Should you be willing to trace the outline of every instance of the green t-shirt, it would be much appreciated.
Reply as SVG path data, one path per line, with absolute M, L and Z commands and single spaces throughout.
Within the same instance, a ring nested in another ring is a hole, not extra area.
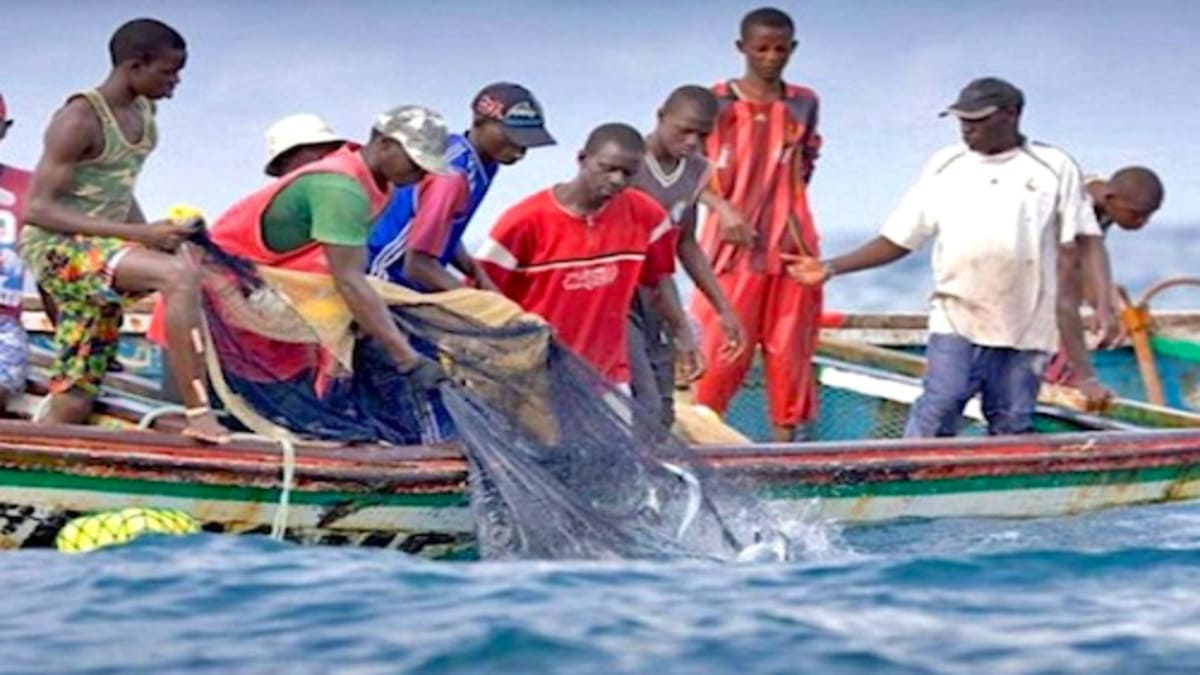
M 282 253 L 294 250 L 313 241 L 343 246 L 365 246 L 372 226 L 369 200 L 362 186 L 352 177 L 334 173 L 310 173 L 297 178 L 277 194 L 262 217 L 261 225 L 264 244 L 273 252 Z

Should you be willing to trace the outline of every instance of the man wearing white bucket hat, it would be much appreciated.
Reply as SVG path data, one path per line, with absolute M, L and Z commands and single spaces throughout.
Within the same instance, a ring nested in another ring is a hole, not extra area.
M 305 165 L 323 158 L 343 146 L 348 140 L 335 132 L 328 123 L 318 115 L 307 113 L 301 113 L 285 117 L 277 121 L 269 127 L 266 133 L 267 159 L 264 170 L 268 176 L 279 177 Z
M 428 174 L 448 174 L 450 169 L 445 159 L 448 125 L 438 113 L 420 106 L 403 105 L 381 114 L 375 121 L 368 141 L 362 145 L 350 142 L 325 157 L 297 169 L 259 189 L 233 205 L 212 224 L 209 237 L 221 249 L 261 265 L 332 276 L 339 292 L 362 331 L 391 358 L 401 372 L 413 372 L 418 381 L 435 383 L 439 367 L 416 352 L 393 321 L 386 305 L 366 281 L 367 238 L 373 223 L 387 204 L 395 187 L 415 183 Z

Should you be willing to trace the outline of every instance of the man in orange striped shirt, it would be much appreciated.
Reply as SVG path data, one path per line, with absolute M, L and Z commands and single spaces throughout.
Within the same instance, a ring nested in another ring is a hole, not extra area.
M 713 87 L 721 106 L 715 129 L 708 141 L 708 152 L 715 165 L 711 187 L 701 199 L 710 210 L 700 241 L 711 260 L 721 288 L 732 303 L 747 332 L 750 343 L 762 346 L 773 441 L 793 441 L 797 427 L 812 419 L 816 411 L 816 392 L 811 359 L 815 347 L 822 297 L 820 287 L 805 287 L 787 276 L 781 253 L 819 256 L 818 235 L 808 206 L 807 189 L 821 141 L 816 129 L 818 100 L 813 90 L 783 82 L 782 74 L 796 45 L 793 20 L 779 9 L 761 8 L 744 16 L 737 47 L 746 59 L 744 76 Z M 701 349 L 710 367 L 696 385 L 695 400 L 722 414 L 740 386 L 757 350 L 745 350 L 732 362 L 718 359 L 723 340 L 716 311 L 703 295 L 696 294 L 691 309 L 703 328 Z

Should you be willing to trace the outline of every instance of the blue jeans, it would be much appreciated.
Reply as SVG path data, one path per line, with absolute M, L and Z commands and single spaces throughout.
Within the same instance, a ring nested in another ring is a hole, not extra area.
M 1049 354 L 1043 351 L 979 346 L 960 336 L 945 334 L 932 334 L 929 338 L 926 354 L 927 368 L 923 383 L 924 391 L 914 404 L 905 429 L 905 437 L 954 436 L 958 431 L 963 409 L 968 400 L 977 393 L 982 396 L 982 411 L 987 422 L 989 435 L 1018 434 L 1031 432 L 1036 400 Z

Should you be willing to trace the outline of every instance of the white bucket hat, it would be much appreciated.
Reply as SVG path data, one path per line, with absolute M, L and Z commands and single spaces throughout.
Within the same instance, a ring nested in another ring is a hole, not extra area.
M 317 114 L 301 113 L 282 118 L 269 127 L 266 133 L 267 161 L 263 171 L 270 174 L 274 162 L 287 151 L 303 146 L 330 143 L 343 142 L 347 140 L 334 132 L 329 124 Z

